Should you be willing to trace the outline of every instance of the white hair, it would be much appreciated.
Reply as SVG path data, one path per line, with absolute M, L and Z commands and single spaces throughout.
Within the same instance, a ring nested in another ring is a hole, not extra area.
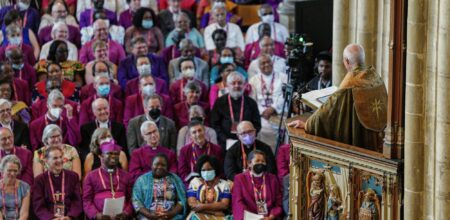
M 48 124 L 44 129 L 42 137 L 42 142 L 45 146 L 46 145 L 48 144 L 47 140 L 50 136 L 52 134 L 57 131 L 58 132 L 61 134 L 62 137 L 63 133 L 62 130 L 58 125 L 54 124 Z
M 94 111 L 94 110 L 98 103 L 99 104 L 100 102 L 104 102 L 107 106 L 107 108 L 109 108 L 109 104 L 107 99 L 103 98 L 98 98 L 94 100 L 91 105 L 92 111 Z
M 159 133 L 159 129 L 156 123 L 152 121 L 148 120 L 144 122 L 143 122 L 141 126 L 140 125 L 140 129 L 141 135 L 144 135 L 145 129 L 151 126 L 153 126 L 157 128 L 157 129 Z
M 93 25 L 93 29 L 94 31 L 97 30 L 98 26 L 100 22 L 104 22 L 107 28 L 109 28 L 109 20 L 105 19 L 98 19 L 93 23 L 92 27 Z
M 97 84 L 101 78 L 108 78 L 109 81 L 110 78 L 108 73 L 99 73 L 95 75 L 94 80 L 95 84 Z
M 229 74 L 227 78 L 227 84 L 230 85 L 231 85 L 234 80 L 238 79 L 243 82 L 245 82 L 244 76 L 240 73 L 236 71 L 234 71 L 230 73 Z
M 357 44 L 350 44 L 346 46 L 343 52 L 343 57 L 348 60 L 350 65 L 364 65 L 365 61 L 365 53 L 364 49 L 361 45 Z
M 192 105 L 189 109 L 188 111 L 189 115 L 193 113 L 197 113 L 203 116 L 205 116 L 204 110 L 201 106 L 197 105 Z
M 226 8 L 225 3 L 221 2 L 214 2 L 214 3 L 211 10 L 212 12 L 216 12 L 214 11 L 220 8 L 223 8 L 226 12 Z
M 6 104 L 11 108 L 12 107 L 12 103 L 8 100 L 6 99 L 0 98 L 0 106 Z
M 274 42 L 271 37 L 267 36 L 263 36 L 259 41 L 259 47 L 262 48 L 263 41 L 267 38 L 268 39 L 271 41 L 272 45 L 274 45 Z
M 47 104 L 51 105 L 50 104 L 54 101 L 60 99 L 63 101 L 65 100 L 64 95 L 57 89 L 53 89 L 50 93 L 49 95 L 48 93 Z
M 68 31 L 68 35 L 67 35 L 69 38 L 69 32 L 67 24 L 63 21 L 59 21 L 57 22 L 52 26 L 51 33 L 53 39 L 53 36 L 56 32 L 58 30 L 62 27 L 66 27 L 67 31 Z

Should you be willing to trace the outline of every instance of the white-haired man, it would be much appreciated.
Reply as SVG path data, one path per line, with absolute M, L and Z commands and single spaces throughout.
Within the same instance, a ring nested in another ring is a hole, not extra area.
M 373 67 L 369 66 L 365 66 L 365 55 L 363 47 L 357 44 L 350 44 L 345 49 L 343 53 L 343 62 L 345 67 L 348 72 L 341 83 L 338 90 L 305 122 L 298 120 L 294 121 L 287 125 L 299 128 L 303 128 L 307 133 L 372 150 L 382 151 L 383 137 L 382 133 L 387 121 L 387 92 L 384 83 Z

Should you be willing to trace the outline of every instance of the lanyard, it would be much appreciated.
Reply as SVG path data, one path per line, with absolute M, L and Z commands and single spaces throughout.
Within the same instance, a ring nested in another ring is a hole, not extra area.
M 164 205 L 166 201 L 166 194 L 167 186 L 166 177 L 164 177 L 163 182 L 163 191 Z M 154 187 L 153 185 L 154 202 L 157 203 L 158 199 L 157 198 L 157 189 L 156 184 L 153 183 Z
M 20 71 L 19 69 L 19 79 L 25 80 L 23 78 L 23 67 Z
M 58 122 L 60 128 L 62 129 L 63 128 L 62 125 L 63 121 L 63 117 L 61 116 L 60 116 L 59 120 L 59 124 Z M 44 118 L 45 122 L 46 127 L 49 123 L 48 118 L 47 117 L 49 116 L 45 116 Z
M 57 194 L 55 194 L 54 189 L 53 183 L 51 179 L 51 174 L 49 170 L 48 173 L 48 177 L 50 185 L 51 193 L 53 200 L 53 201 L 56 205 L 57 202 L 56 197 L 56 195 L 62 195 L 61 201 L 64 205 L 64 199 L 65 195 L 64 191 L 65 179 L 65 174 L 63 169 L 62 174 L 62 180 L 61 193 Z
M 267 89 L 265 81 L 263 80 L 262 73 L 260 77 L 261 83 L 261 93 L 264 97 L 265 94 L 267 97 L 267 98 L 273 93 L 274 87 L 275 73 L 273 73 L 270 87 L 270 90 Z
M 265 175 L 263 175 L 263 182 L 259 189 L 256 186 L 254 182 L 253 177 L 249 171 L 248 175 L 249 174 L 252 184 L 255 198 L 256 203 L 257 202 L 266 202 L 266 192 Z
M 16 87 L 16 85 L 13 79 L 12 82 L 12 83 L 14 95 L 16 101 L 19 101 L 18 94 Z
M 184 80 L 182 77 L 181 81 L 180 90 L 179 89 L 180 93 L 180 102 L 184 101 L 184 96 L 183 92 L 184 88 Z
M 195 145 L 196 144 L 192 143 L 192 151 L 191 168 L 191 172 L 193 172 L 199 156 L 201 155 L 199 154 L 197 154 Z M 209 143 L 207 143 L 206 147 L 207 149 L 207 153 L 205 154 L 210 155 L 210 152 L 211 148 Z
M 120 187 L 120 178 L 119 173 L 120 172 L 116 171 L 117 185 L 116 190 L 114 190 L 113 180 L 112 177 L 112 173 L 109 173 L 111 189 L 111 193 L 114 200 L 115 197 L 115 192 L 118 192 Z M 98 172 L 102 185 L 105 190 L 107 189 L 106 186 L 105 182 L 101 173 L 101 169 L 99 169 Z
M 228 95 L 228 102 L 230 114 L 231 120 L 233 124 L 235 121 L 234 115 L 233 108 L 231 101 L 230 95 Z M 239 122 L 242 121 L 243 117 L 244 107 L 244 96 L 242 96 L 241 99 L 241 104 L 240 111 Z
M 241 144 L 242 158 L 243 162 L 242 160 L 243 164 L 243 170 L 246 170 L 247 168 L 247 154 L 245 153 L 245 149 L 242 143 Z M 256 149 L 256 143 L 254 143 L 253 146 L 253 151 L 257 150 Z
M 18 196 L 17 192 L 18 190 L 17 179 L 14 185 L 14 192 L 15 210 L 15 215 L 16 217 L 19 216 L 19 205 Z M 3 216 L 7 217 L 6 216 L 7 211 L 6 208 L 6 190 L 5 183 L 3 183 L 2 186 L 2 208 Z

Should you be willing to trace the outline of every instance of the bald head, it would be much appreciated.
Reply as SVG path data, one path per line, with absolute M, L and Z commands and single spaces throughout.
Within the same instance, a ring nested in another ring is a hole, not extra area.
M 355 67 L 359 66 L 363 66 L 365 63 L 365 54 L 364 49 L 361 45 L 357 44 L 350 44 L 344 49 L 343 56 L 343 61 L 346 68 L 349 72 L 353 70 Z
M 250 130 L 255 130 L 254 126 L 253 125 L 250 121 L 243 121 L 239 123 L 237 127 L 237 132 L 240 133 Z

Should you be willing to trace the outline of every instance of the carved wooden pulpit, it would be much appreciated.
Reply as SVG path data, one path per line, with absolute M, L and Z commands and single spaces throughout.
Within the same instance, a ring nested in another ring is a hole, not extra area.
M 325 219 L 330 220 L 353 219 L 381 220 L 400 219 L 400 211 L 402 194 L 400 164 L 399 160 L 387 159 L 380 153 L 307 134 L 302 129 L 288 128 L 291 148 L 290 177 L 289 219 L 296 219 L 300 220 L 311 219 L 318 220 Z

